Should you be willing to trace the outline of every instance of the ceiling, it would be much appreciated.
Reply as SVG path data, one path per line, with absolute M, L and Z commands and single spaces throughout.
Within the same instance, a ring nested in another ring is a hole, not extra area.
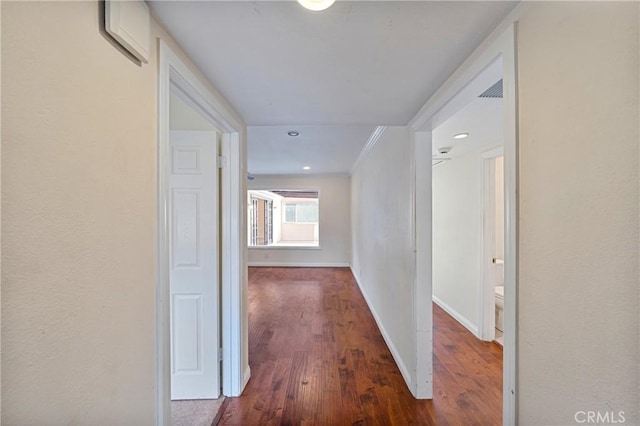
M 453 158 L 461 157 L 484 148 L 489 148 L 503 145 L 503 98 L 478 98 L 472 102 L 435 129 L 432 134 L 433 154 L 439 157 Z M 438 150 L 443 147 L 452 147 L 451 151 L 445 155 L 438 155 Z M 464 139 L 453 140 L 453 136 L 461 133 L 469 133 L 468 137 Z
M 247 131 L 248 155 L 248 171 L 252 174 L 300 174 L 307 173 L 311 174 L 348 173 L 376 126 L 342 126 L 250 126 Z M 299 136 L 293 138 L 286 133 L 292 130 L 299 132 Z M 310 170 L 303 170 L 303 166 L 309 166 Z
M 322 13 L 308 12 L 293 1 L 150 1 L 153 12 L 203 73 L 240 113 L 248 125 L 248 160 L 250 173 L 300 173 L 300 164 L 313 160 L 318 162 L 313 173 L 348 172 L 369 135 L 363 129 L 381 125 L 406 125 L 428 99 L 504 17 L 512 10 L 517 2 L 355 1 L 339 1 Z M 278 137 L 282 130 L 304 128 L 308 138 L 293 146 L 290 139 Z

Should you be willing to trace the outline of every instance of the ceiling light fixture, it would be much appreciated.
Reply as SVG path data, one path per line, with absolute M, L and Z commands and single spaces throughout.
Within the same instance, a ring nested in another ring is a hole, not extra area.
M 469 133 L 460 133 L 453 136 L 454 139 L 463 139 L 468 137 L 469 135 Z
M 289 131 L 287 134 L 292 137 L 296 137 L 299 136 L 299 132 L 295 131 Z
M 304 165 L 303 170 L 310 170 L 311 169 L 310 166 L 305 166 Z
M 336 0 L 297 0 L 299 4 L 309 10 L 314 11 L 322 11 L 330 7 Z

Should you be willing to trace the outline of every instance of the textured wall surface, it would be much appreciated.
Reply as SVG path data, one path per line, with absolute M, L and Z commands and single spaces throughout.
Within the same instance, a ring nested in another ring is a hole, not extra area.
M 160 36 L 172 44 L 167 35 L 152 20 L 152 54 L 149 65 L 138 66 L 114 46 L 100 30 L 100 2 L 2 2 L 2 152 L 2 332 L 2 424 L 106 424 L 153 425 L 156 416 L 155 337 L 157 60 L 155 41 Z M 174 44 L 172 48 L 184 57 Z
M 639 47 L 638 42 L 639 6 L 638 2 L 535 2 L 520 20 L 518 43 L 519 70 L 520 160 L 519 345 L 519 418 L 521 424 L 574 424 L 576 411 L 598 411 L 603 415 L 623 411 L 627 424 L 639 424 L 639 235 Z
M 298 175 L 284 176 L 256 175 L 254 180 L 248 183 L 248 189 L 320 189 L 319 238 L 320 249 L 269 249 L 257 248 L 249 249 L 249 265 L 334 265 L 347 266 L 350 261 L 350 237 L 351 231 L 350 218 L 350 177 L 346 175 Z
M 139 67 L 115 48 L 99 33 L 98 3 L 15 3 L 2 3 L 3 127 L 3 243 L 3 351 L 2 356 L 4 409 L 2 422 L 8 424 L 50 424 L 125 423 L 150 424 L 155 417 L 155 351 L 154 344 L 155 244 L 156 64 Z
M 367 298 L 371 308 L 377 316 L 395 354 L 405 376 L 415 374 L 414 348 L 415 344 L 415 330 L 412 317 L 413 271 L 414 263 L 411 206 L 411 155 L 410 135 L 407 127 L 387 127 L 375 146 L 366 154 L 352 175 L 352 267 Z

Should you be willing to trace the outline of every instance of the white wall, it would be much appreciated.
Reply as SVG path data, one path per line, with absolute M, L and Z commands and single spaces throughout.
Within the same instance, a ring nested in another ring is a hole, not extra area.
M 255 179 L 248 182 L 247 189 L 319 189 L 320 193 L 319 224 L 319 248 L 249 248 L 249 265 L 262 266 L 348 266 L 350 259 L 350 242 L 349 237 L 351 233 L 350 199 L 351 195 L 350 178 L 346 175 L 254 175 Z
M 2 2 L 2 194 L 2 424 L 82 424 L 155 425 L 156 411 L 156 320 L 157 116 L 157 69 L 156 38 L 161 36 L 183 60 L 188 61 L 166 33 L 152 20 L 152 47 L 149 65 L 138 66 L 116 48 L 101 31 L 99 2 Z
M 351 178 L 352 198 L 352 269 L 387 342 L 407 382 L 410 383 L 415 370 L 415 328 L 412 315 L 414 302 L 412 298 L 414 257 L 413 249 L 412 208 L 411 142 L 408 127 L 387 127 L 372 149 L 368 151 L 359 163 Z
M 433 168 L 432 176 L 433 190 L 433 292 L 434 300 L 448 311 L 475 334 L 478 334 L 480 285 L 482 285 L 482 240 L 483 216 L 482 187 L 484 179 L 482 159 L 478 151 L 462 157 L 454 158 Z
M 534 2 L 520 20 L 518 37 L 520 170 L 519 177 L 519 242 L 518 404 L 520 425 L 575 424 L 575 411 L 625 412 L 626 424 L 640 424 L 639 341 L 639 138 L 639 4 L 635 2 Z
M 484 171 L 482 154 L 497 147 L 486 146 L 461 157 L 455 157 L 434 167 L 432 173 L 433 193 L 433 296 L 435 301 L 473 333 L 479 336 L 480 316 L 480 291 L 483 284 L 483 226 L 484 205 L 483 197 Z M 504 219 L 503 190 L 502 156 L 495 160 L 496 228 L 496 257 L 503 258 Z M 503 265 L 496 265 L 496 274 L 502 274 Z M 504 278 L 496 276 L 496 283 Z

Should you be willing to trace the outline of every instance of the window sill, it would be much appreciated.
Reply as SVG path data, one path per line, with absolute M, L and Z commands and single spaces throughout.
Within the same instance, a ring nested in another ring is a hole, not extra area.
M 285 245 L 271 245 L 269 246 L 249 246 L 248 249 L 251 250 L 308 250 L 321 250 L 321 246 L 313 246 L 305 245 L 307 246 Z

